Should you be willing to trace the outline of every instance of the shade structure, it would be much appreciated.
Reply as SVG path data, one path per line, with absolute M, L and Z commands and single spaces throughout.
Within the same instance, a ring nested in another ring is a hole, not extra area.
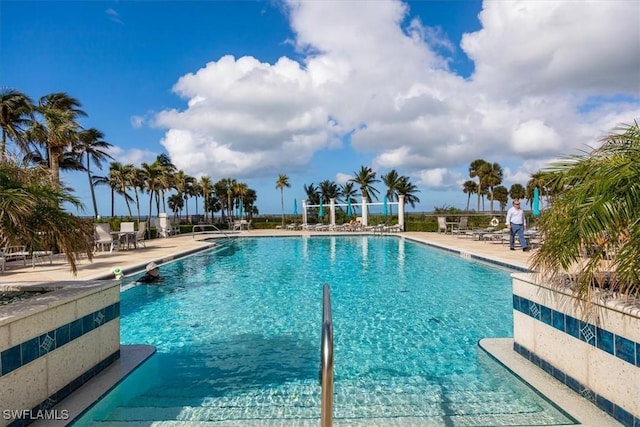
M 538 216 L 540 215 L 539 202 L 539 191 L 537 187 L 535 187 L 534 190 L 533 195 L 532 208 L 532 212 L 534 216 Z
M 241 218 L 243 217 L 243 203 L 244 202 L 240 201 L 238 211 L 238 217 Z
M 321 197 L 319 203 L 318 217 L 321 218 L 324 216 L 323 202 Z
M 293 213 L 291 214 L 295 215 L 298 215 L 297 203 L 297 199 L 294 199 L 293 208 Z
M 388 199 L 386 195 L 385 194 L 383 201 L 383 215 L 386 216 L 388 215 Z
M 352 211 L 351 198 L 348 198 L 347 206 L 347 210 L 346 214 L 349 218 L 352 215 Z

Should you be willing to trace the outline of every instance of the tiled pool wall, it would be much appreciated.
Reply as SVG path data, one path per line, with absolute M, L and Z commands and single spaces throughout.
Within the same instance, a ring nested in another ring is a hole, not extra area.
M 576 305 L 576 299 L 567 294 L 560 293 L 535 283 L 532 274 L 518 274 L 513 275 L 514 345 L 514 350 L 593 403 L 627 427 L 640 427 L 640 310 L 613 303 L 598 304 L 594 311 L 599 317 L 599 321 L 592 320 L 593 316 L 584 316 L 583 308 Z
M 43 417 L 65 417 L 64 412 L 49 411 L 52 407 L 101 371 L 120 356 L 120 283 L 115 281 L 104 282 L 70 285 L 54 291 L 13 304 L 0 310 L 0 427 L 8 426 L 13 427 L 27 425 Z

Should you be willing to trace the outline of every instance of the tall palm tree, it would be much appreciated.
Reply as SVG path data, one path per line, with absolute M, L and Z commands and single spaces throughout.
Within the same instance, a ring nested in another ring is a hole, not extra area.
M 188 209 L 188 205 L 187 201 L 189 196 L 189 187 L 194 180 L 194 178 L 186 174 L 183 170 L 180 170 L 173 175 L 173 186 L 176 190 L 179 196 L 186 201 L 181 206 L 182 210 L 182 206 L 186 205 L 186 215 L 189 216 Z
M 489 190 L 490 202 L 490 211 L 493 212 L 493 206 L 494 196 L 493 192 L 495 187 L 502 183 L 503 176 L 503 172 L 502 168 L 499 164 L 494 162 L 495 163 L 486 163 L 483 168 L 484 176 L 483 182 Z
M 208 222 L 208 216 L 209 208 L 208 210 L 209 202 L 213 189 L 213 185 L 211 179 L 207 176 L 202 176 L 200 179 L 200 187 L 202 191 L 201 193 L 203 197 L 203 202 L 204 218 L 205 222 Z
M 349 203 L 356 204 L 357 202 L 356 198 L 358 195 L 357 191 L 354 187 L 354 182 L 347 182 L 341 185 L 340 192 L 344 200 L 344 203 Z M 355 206 L 352 206 L 352 209 L 355 209 Z
M 107 159 L 114 159 L 105 150 L 113 146 L 104 140 L 104 134 L 95 128 L 91 128 L 78 133 L 78 140 L 74 145 L 74 149 L 82 154 L 86 159 L 86 164 L 85 168 L 87 173 L 94 211 L 94 215 L 96 218 L 99 216 L 92 176 L 90 167 L 92 163 L 100 169 L 102 169 L 102 162 Z
M 574 273 L 575 281 L 574 293 L 589 305 L 589 297 L 596 287 L 607 287 L 611 290 L 636 298 L 640 296 L 640 224 L 639 215 L 640 205 L 640 129 L 637 123 L 619 127 L 603 138 L 602 145 L 589 153 L 570 157 L 553 165 L 546 172 L 546 182 L 555 188 L 563 188 L 552 204 L 538 219 L 538 225 L 545 238 L 540 248 L 532 257 L 532 266 L 544 279 L 552 283 L 571 269 Z M 584 248 L 593 248 L 586 261 L 582 256 Z M 561 280 L 560 284 L 564 287 L 565 281 Z
M 469 178 L 478 178 L 477 191 L 478 196 L 477 205 L 477 211 L 480 211 L 480 200 L 482 196 L 485 186 L 484 182 L 485 170 L 486 161 L 482 159 L 476 159 L 470 163 L 469 170 Z
M 336 199 L 340 197 L 341 195 L 339 186 L 333 181 L 325 180 L 321 182 L 320 181 L 319 186 L 320 194 L 322 198 L 324 204 L 328 204 L 332 198 Z
M 169 190 L 173 187 L 173 176 L 177 169 L 175 165 L 171 161 L 167 154 L 163 153 L 163 154 L 158 155 L 154 163 L 160 172 L 158 179 L 158 188 L 156 194 L 156 201 L 158 214 L 160 207 L 160 202 L 162 202 L 163 211 L 166 211 L 166 207 L 165 192 Z
M 110 166 L 109 175 L 109 181 L 113 191 L 116 193 L 121 195 L 124 199 L 127 207 L 128 215 L 132 218 L 132 213 L 130 203 L 133 199 L 128 193 L 127 191 L 130 185 L 131 170 L 135 168 L 132 164 L 124 165 L 118 162 L 112 162 Z M 112 206 L 112 217 L 115 213 L 113 210 L 113 204 Z
M 304 184 L 303 187 L 304 190 L 310 205 L 315 205 L 319 204 L 320 200 L 320 190 L 316 187 L 314 183 L 310 183 L 309 185 Z
M 475 182 L 471 180 L 468 180 L 464 182 L 463 187 L 463 192 L 468 195 L 467 202 L 466 211 L 469 212 L 470 199 L 471 195 L 476 193 L 478 188 L 478 186 Z
M 46 134 L 46 138 L 45 143 L 47 148 L 52 180 L 55 184 L 59 185 L 60 180 L 59 176 L 61 160 L 65 151 L 71 148 L 72 144 L 77 140 L 79 132 L 81 128 L 77 121 L 79 117 L 86 116 L 86 113 L 80 109 L 81 102 L 65 93 L 60 92 L 49 94 L 40 98 L 36 111 L 43 117 Z
M 276 189 L 280 190 L 281 199 L 282 221 L 282 226 L 284 229 L 285 218 L 284 205 L 284 201 L 283 194 L 284 188 L 290 188 L 291 186 L 289 182 L 289 178 L 287 175 L 283 174 L 279 174 L 276 183 Z
M 390 202 L 398 201 L 398 186 L 400 183 L 400 177 L 395 169 L 394 169 L 386 174 L 381 176 L 382 181 L 387 188 L 386 194 L 387 198 Z M 393 205 L 390 205 L 390 214 L 393 215 Z
M 24 153 L 29 152 L 24 136 L 24 133 L 29 123 L 32 119 L 32 115 L 34 108 L 32 100 L 26 95 L 18 90 L 10 89 L 2 89 L 0 92 L 0 127 L 2 130 L 2 139 L 0 145 L 0 162 L 6 162 L 6 150 L 7 140 L 13 140 Z
M 353 182 L 359 185 L 362 196 L 370 202 L 375 198 L 375 200 L 378 200 L 377 194 L 380 192 L 372 185 L 377 182 L 381 182 L 376 178 L 376 173 L 369 167 L 361 166 L 360 171 L 354 173 L 354 178 L 349 179 L 350 182 Z
M 397 188 L 398 195 L 404 196 L 404 205 L 408 204 L 415 208 L 415 204 L 420 202 L 420 199 L 414 194 L 420 192 L 417 186 L 413 184 L 408 176 L 401 176 L 398 183 Z
M 514 200 L 524 199 L 526 195 L 526 191 L 524 187 L 520 184 L 518 183 L 514 183 L 516 184 L 512 184 L 509 190 L 509 197 Z
M 161 176 L 161 166 L 155 162 L 151 164 L 142 163 L 141 168 L 141 173 L 145 183 L 145 189 L 149 194 L 149 218 L 153 217 L 152 216 L 152 211 L 153 201 L 154 195 L 158 196 L 161 186 L 160 178 Z M 159 216 L 159 203 L 156 203 L 157 209 L 157 213 Z

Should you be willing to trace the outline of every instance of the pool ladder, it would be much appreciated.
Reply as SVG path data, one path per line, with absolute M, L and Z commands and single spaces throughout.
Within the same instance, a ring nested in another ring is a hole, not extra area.
M 333 338 L 333 330 L 330 295 L 329 287 L 326 283 L 323 287 L 323 316 L 321 346 L 321 356 L 319 377 L 321 388 L 321 427 L 331 427 L 333 419 L 333 357 L 334 353 Z

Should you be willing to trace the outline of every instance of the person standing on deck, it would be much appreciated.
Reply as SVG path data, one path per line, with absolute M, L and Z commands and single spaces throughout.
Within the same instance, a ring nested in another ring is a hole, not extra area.
M 520 200 L 513 200 L 513 206 L 508 210 L 506 218 L 506 225 L 509 230 L 510 236 L 510 250 L 515 250 L 514 243 L 515 245 L 515 235 L 517 234 L 521 246 L 523 251 L 526 252 L 530 250 L 525 240 L 524 232 L 526 225 L 526 220 L 524 212 L 520 206 Z

